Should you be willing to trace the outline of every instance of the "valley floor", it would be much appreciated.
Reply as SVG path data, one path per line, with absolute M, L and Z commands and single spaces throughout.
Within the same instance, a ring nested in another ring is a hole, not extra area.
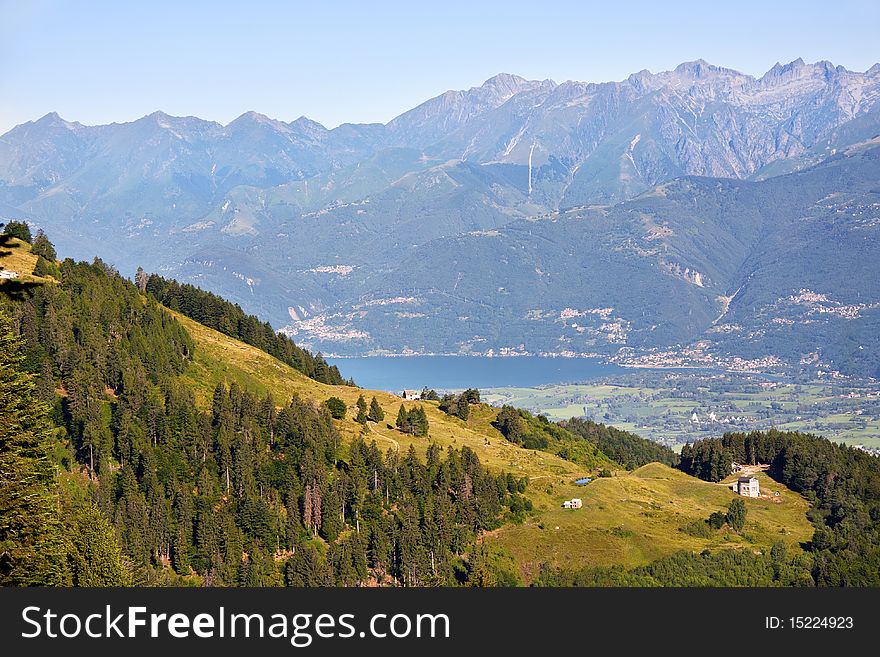
M 781 430 L 802 431 L 822 435 L 834 441 L 880 450 L 880 383 L 874 381 L 840 380 L 797 382 L 757 375 L 723 372 L 656 371 L 636 373 L 585 384 L 562 384 L 537 387 L 495 388 L 483 391 L 483 399 L 494 404 L 509 404 L 543 414 L 554 421 L 582 416 L 623 429 L 674 447 L 690 441 L 733 431 L 763 430 L 775 427 Z

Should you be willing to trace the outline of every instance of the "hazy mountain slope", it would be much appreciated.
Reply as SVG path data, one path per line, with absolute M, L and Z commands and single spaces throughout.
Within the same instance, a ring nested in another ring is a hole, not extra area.
M 789 335 L 740 333 L 750 312 L 766 313 L 803 287 L 818 287 L 816 262 L 830 259 L 825 243 L 874 253 L 870 224 L 862 240 L 846 226 L 836 233 L 814 202 L 830 193 L 852 194 L 873 213 L 870 197 L 820 163 L 880 134 L 880 65 L 858 74 L 826 62 L 776 65 L 760 79 L 698 60 L 661 73 L 638 72 L 617 83 L 530 81 L 503 73 L 470 90 L 445 92 L 383 125 L 344 124 L 331 130 L 303 117 L 287 124 L 250 111 L 227 125 L 157 112 L 132 123 L 86 127 L 51 114 L 0 136 L 0 218 L 25 218 L 47 229 L 63 251 L 81 259 L 98 254 L 128 273 L 140 266 L 208 287 L 281 326 L 293 319 L 291 329 L 329 351 L 413 349 L 431 351 L 522 349 L 557 353 L 677 346 L 708 336 L 714 343 L 748 343 L 747 352 L 798 355 Z M 853 344 L 872 331 L 868 308 L 845 328 Z M 794 182 L 778 176 L 818 165 L 817 172 Z M 823 322 L 804 319 L 814 334 L 834 313 L 813 309 Z M 780 233 L 770 233 L 767 207 L 777 208 Z M 829 334 L 810 345 L 809 354 L 837 340 Z M 745 180 L 777 180 L 780 184 L 755 187 Z M 818 216 L 815 222 L 800 221 L 800 212 Z M 853 261 L 850 276 L 866 273 Z M 783 266 L 772 257 L 787 252 Z
M 684 177 L 618 206 L 568 211 L 542 220 L 517 221 L 497 230 L 436 240 L 409 252 L 396 263 L 362 279 L 355 296 L 316 321 L 292 324 L 305 340 L 319 345 L 326 326 L 336 326 L 361 337 L 336 348 L 466 352 L 506 349 L 533 352 L 611 352 L 624 346 L 651 350 L 703 340 L 713 353 L 753 358 L 775 355 L 794 362 L 811 353 L 846 371 L 875 374 L 880 353 L 875 314 L 880 310 L 878 216 L 880 205 L 880 146 L 853 149 L 813 168 L 760 183 Z

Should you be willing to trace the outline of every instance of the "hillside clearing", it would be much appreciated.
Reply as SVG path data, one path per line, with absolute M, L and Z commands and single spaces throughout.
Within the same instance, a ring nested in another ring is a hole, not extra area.
M 779 503 L 744 498 L 749 513 L 743 536 L 722 529 L 709 539 L 695 538 L 679 530 L 693 520 L 706 518 L 714 511 L 723 511 L 736 495 L 730 490 L 698 479 L 658 463 L 652 463 L 631 472 L 608 478 L 600 478 L 582 487 L 541 482 L 538 486 L 558 501 L 521 525 L 505 526 L 485 541 L 510 553 L 519 565 L 526 582 L 534 578 L 541 563 L 545 561 L 557 566 L 578 568 L 619 564 L 630 567 L 644 564 L 678 550 L 696 551 L 735 548 L 765 551 L 777 541 L 783 541 L 793 549 L 800 549 L 799 544 L 812 536 L 813 529 L 806 517 L 808 501 L 761 473 L 762 486 L 781 492 Z M 577 497 L 583 499 L 583 508 L 576 510 L 561 509 L 561 500 Z
M 422 457 L 431 440 L 444 448 L 469 446 L 490 469 L 528 476 L 532 482 L 526 493 L 536 508 L 533 516 L 521 525 L 507 525 L 485 537 L 486 543 L 513 556 L 527 582 L 534 577 L 540 564 L 546 561 L 560 566 L 639 565 L 679 550 L 735 548 L 765 550 L 781 539 L 794 548 L 811 537 L 813 530 L 805 515 L 808 507 L 806 500 L 760 473 L 762 489 L 782 491 L 778 502 L 746 499 L 749 515 L 743 537 L 722 529 L 710 539 L 695 538 L 679 530 L 687 523 L 708 517 L 713 511 L 725 510 L 735 493 L 723 487 L 702 481 L 661 464 L 649 464 L 630 473 L 620 471 L 610 478 L 600 478 L 585 486 L 574 486 L 574 478 L 588 474 L 580 466 L 545 452 L 523 449 L 505 440 L 492 425 L 497 410 L 486 405 L 474 405 L 467 423 L 441 412 L 436 401 L 405 402 L 391 393 L 318 383 L 261 351 L 199 324 L 177 313 L 173 313 L 198 343 L 194 358 L 183 378 L 196 392 L 198 405 L 209 408 L 214 388 L 219 382 L 234 383 L 259 394 L 271 393 L 279 405 L 295 394 L 319 403 L 332 396 L 340 397 L 350 409 L 345 419 L 335 422 L 344 439 L 349 441 L 364 431 L 353 419 L 355 403 L 361 393 L 369 401 L 374 395 L 387 416 L 382 424 L 371 423 L 364 439 L 374 440 L 381 449 L 408 450 L 411 444 Z M 401 403 L 407 408 L 422 404 L 430 420 L 429 439 L 403 434 L 392 427 Z M 573 511 L 561 509 L 563 499 L 582 497 L 584 508 Z

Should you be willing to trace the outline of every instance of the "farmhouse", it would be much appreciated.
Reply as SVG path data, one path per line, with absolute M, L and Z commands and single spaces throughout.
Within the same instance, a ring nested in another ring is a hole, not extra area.
M 582 500 L 579 498 L 573 498 L 570 500 L 566 500 L 562 503 L 563 508 L 570 509 L 577 509 L 582 508 Z
M 0 269 L 0 279 L 14 279 L 19 277 L 19 274 L 17 272 L 5 269 Z
M 760 497 L 759 483 L 758 478 L 746 476 L 742 476 L 737 479 L 734 490 L 741 496 L 754 497 Z
M 410 400 L 421 400 L 421 391 L 415 390 L 403 390 L 401 396 L 402 398 Z

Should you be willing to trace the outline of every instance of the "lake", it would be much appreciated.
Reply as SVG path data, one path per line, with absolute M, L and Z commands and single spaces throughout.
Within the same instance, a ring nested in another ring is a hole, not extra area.
M 356 383 L 363 388 L 399 392 L 403 389 L 421 389 L 425 386 L 439 390 L 464 388 L 529 387 L 558 383 L 584 382 L 607 376 L 622 374 L 631 370 L 589 358 L 548 358 L 533 356 L 510 357 L 446 356 L 412 356 L 399 357 L 326 358 L 328 362 L 338 367 L 345 378 L 353 377 Z

